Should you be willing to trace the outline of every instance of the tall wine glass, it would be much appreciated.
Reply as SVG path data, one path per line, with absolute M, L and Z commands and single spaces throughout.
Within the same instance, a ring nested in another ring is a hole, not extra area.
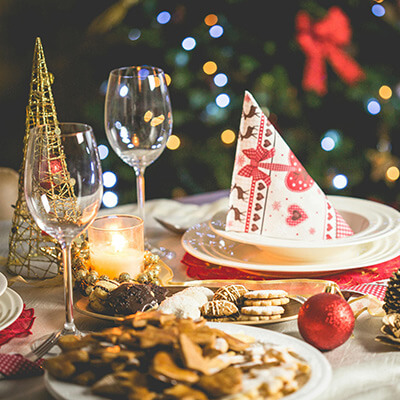
M 172 129 L 172 116 L 170 99 L 164 73 L 161 69 L 150 66 L 129 66 L 110 71 L 105 102 L 105 128 L 108 140 L 116 154 L 126 163 L 134 169 L 136 176 L 138 214 L 145 222 L 145 184 L 144 175 L 146 167 L 154 162 L 164 150 Z M 146 243 L 146 247 L 152 251 L 156 250 Z M 163 254 L 168 256 L 168 252 Z
M 57 128 L 50 125 L 42 125 L 35 128 L 30 132 L 28 141 L 25 166 L 24 185 L 27 205 L 30 212 L 40 229 L 57 240 L 61 246 L 63 267 L 64 284 L 65 322 L 62 330 L 58 332 L 58 336 L 70 334 L 79 334 L 74 322 L 73 313 L 73 293 L 71 263 L 71 242 L 92 223 L 96 216 L 100 206 L 102 197 L 102 172 L 97 147 L 92 128 L 88 125 L 77 123 L 60 123 Z

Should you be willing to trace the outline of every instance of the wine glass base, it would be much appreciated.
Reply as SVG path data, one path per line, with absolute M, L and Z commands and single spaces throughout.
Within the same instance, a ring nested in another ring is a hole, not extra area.
M 161 246 L 159 247 L 154 246 L 151 244 L 146 240 L 144 244 L 145 250 L 149 251 L 153 254 L 165 259 L 171 260 L 175 258 L 176 257 L 176 253 L 166 248 Z

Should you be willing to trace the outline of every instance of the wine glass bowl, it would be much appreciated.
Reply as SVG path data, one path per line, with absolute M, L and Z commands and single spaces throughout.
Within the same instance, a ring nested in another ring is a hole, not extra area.
M 29 135 L 25 160 L 24 185 L 27 207 L 40 229 L 57 240 L 61 246 L 64 278 L 65 318 L 64 328 L 60 334 L 78 333 L 74 323 L 72 308 L 73 300 L 72 292 L 71 249 L 72 241 L 88 227 L 94 220 L 100 207 L 102 196 L 102 172 L 97 147 L 92 128 L 88 125 L 76 123 L 60 123 L 56 125 L 41 125 L 32 129 Z

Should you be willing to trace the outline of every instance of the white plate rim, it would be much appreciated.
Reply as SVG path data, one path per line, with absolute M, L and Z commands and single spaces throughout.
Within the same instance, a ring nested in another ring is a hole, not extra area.
M 311 365 L 311 376 L 304 386 L 297 391 L 283 398 L 286 400 L 309 400 L 314 399 L 326 390 L 332 379 L 332 368 L 330 364 L 323 354 L 315 348 L 301 340 L 283 333 L 257 327 L 224 323 L 208 323 L 211 327 L 225 331 L 228 333 L 243 333 L 273 344 L 289 347 L 308 363 Z M 89 392 L 91 388 L 57 380 L 45 370 L 44 380 L 45 386 L 49 393 L 58 400 L 74 400 L 79 398 L 81 400 L 105 400 L 105 397 L 100 397 Z
M 385 245 L 391 248 L 390 251 L 384 251 L 380 258 L 374 255 L 357 263 L 357 257 L 347 258 L 340 265 L 337 260 L 333 260 L 329 263 L 323 263 L 319 261 L 314 264 L 309 263 L 299 264 L 294 261 L 290 264 L 255 264 L 246 262 L 239 260 L 235 260 L 219 258 L 215 256 L 210 256 L 194 248 L 189 242 L 188 237 L 194 230 L 198 230 L 203 228 L 211 230 L 207 222 L 195 225 L 185 232 L 181 239 L 181 243 L 186 252 L 197 258 L 210 263 L 234 268 L 266 272 L 294 273 L 298 275 L 303 273 L 323 274 L 327 275 L 328 273 L 365 267 L 388 261 L 400 255 L 400 234 L 396 233 L 371 244 L 364 244 L 364 246 L 381 245 Z M 212 232 L 215 237 L 220 236 Z M 394 246 L 389 246 L 392 241 Z M 243 244 L 243 246 L 252 246 Z
M 4 293 L 7 288 L 8 282 L 6 277 L 1 271 L 0 274 L 0 296 Z
M 213 222 L 223 211 L 219 211 L 213 216 L 209 222 L 212 230 L 219 235 L 227 239 L 241 243 L 251 244 L 260 247 L 308 248 L 332 248 L 344 246 L 351 246 L 355 244 L 363 244 L 374 240 L 381 239 L 399 230 L 400 230 L 400 212 L 394 208 L 378 202 L 354 197 L 340 196 L 328 196 L 329 199 L 339 211 L 345 212 L 357 210 L 368 207 L 378 210 L 385 214 L 390 215 L 390 219 L 398 222 L 393 224 L 394 226 L 380 232 L 367 234 L 366 235 L 361 232 L 345 238 L 328 240 L 308 241 L 303 241 L 292 239 L 282 239 L 247 233 L 243 233 L 230 231 L 226 231 L 222 229 L 218 229 Z M 368 215 L 361 215 L 368 220 L 371 224 L 371 219 L 368 219 Z
M 1 323 L 1 316 L 0 319 L 0 331 L 6 328 L 16 321 L 21 314 L 23 309 L 23 301 L 19 294 L 10 288 L 7 287 L 4 293 L 0 297 L 0 302 L 8 301 L 12 301 L 15 303 L 10 305 L 14 306 L 12 310 L 14 312 L 10 315 L 9 315 L 5 322 Z

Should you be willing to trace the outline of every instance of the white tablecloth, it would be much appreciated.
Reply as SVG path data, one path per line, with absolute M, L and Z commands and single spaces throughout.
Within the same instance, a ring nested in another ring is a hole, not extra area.
M 400 398 L 400 351 L 376 341 L 381 325 L 381 319 L 364 313 L 357 319 L 353 336 L 343 345 L 332 351 L 323 353 L 333 367 L 333 378 L 329 387 L 319 400 L 358 399 L 371 399 L 375 400 Z M 40 285 L 17 283 L 11 287 L 22 296 L 27 308 L 34 307 L 36 319 L 32 329 L 32 335 L 26 338 L 12 340 L 0 348 L 1 353 L 14 352 L 24 354 L 28 353 L 31 342 L 43 335 L 61 327 L 64 319 L 62 286 L 49 287 L 46 281 L 41 281 Z M 180 262 L 184 252 L 180 242 L 180 236 L 168 232 L 152 219 L 152 215 L 169 216 L 181 213 L 181 220 L 188 219 L 188 223 L 203 220 L 213 215 L 216 210 L 224 208 L 226 204 L 226 199 L 222 199 L 203 205 L 183 204 L 168 200 L 149 200 L 146 205 L 147 224 L 149 228 L 147 234 L 153 243 L 164 246 L 176 252 L 176 257 L 168 263 L 174 271 L 174 281 L 188 280 L 185 274 L 185 267 Z M 0 398 L 12 400 L 39 400 L 52 399 L 44 387 L 43 377 L 14 381 L 0 380 Z M 100 329 L 110 325 L 106 322 L 81 315 L 75 311 L 75 318 L 78 328 L 84 331 Z M 290 321 L 267 325 L 265 329 L 269 329 L 287 334 L 301 339 L 297 327 L 297 321 Z M 10 222 L 0 222 L 0 256 L 7 257 Z M 101 213 L 134 213 L 134 206 L 129 205 Z M 216 198 L 211 195 L 195 199 L 202 203 Z M 0 269 L 5 274 L 6 270 L 3 265 Z

